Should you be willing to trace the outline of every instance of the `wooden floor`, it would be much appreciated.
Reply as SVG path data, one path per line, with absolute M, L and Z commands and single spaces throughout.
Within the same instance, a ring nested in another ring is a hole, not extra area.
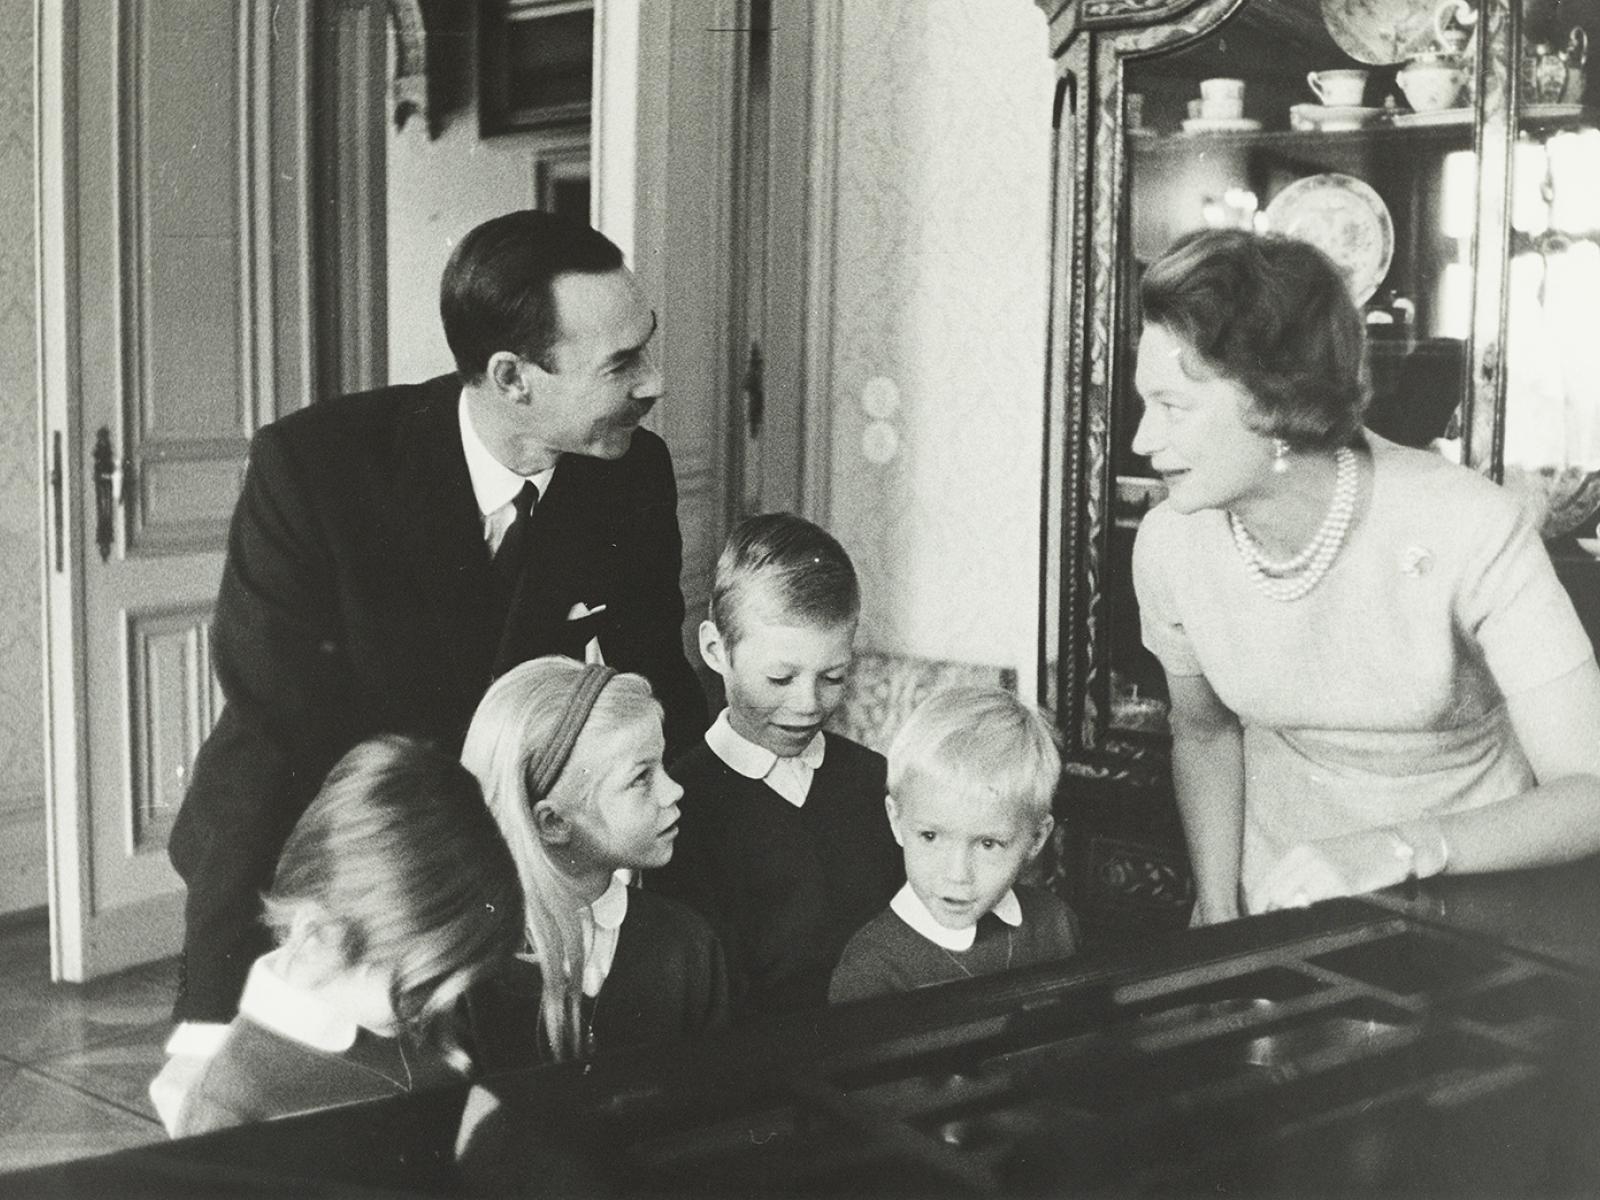
M 0 927 L 0 1172 L 90 1156 L 161 1140 L 165 1135 L 148 1098 L 147 1085 L 162 1063 L 162 1047 L 170 1031 L 177 968 L 175 959 L 134 969 L 84 985 L 50 983 L 48 928 L 43 916 Z

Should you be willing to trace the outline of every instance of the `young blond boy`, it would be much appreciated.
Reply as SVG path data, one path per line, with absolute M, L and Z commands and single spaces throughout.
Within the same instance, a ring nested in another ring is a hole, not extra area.
M 652 875 L 647 885 L 691 905 L 708 919 L 724 944 L 740 1016 L 823 1005 L 833 968 L 849 936 L 886 903 L 904 879 L 898 851 L 883 812 L 887 768 L 883 756 L 822 728 L 846 695 L 860 602 L 856 574 L 844 549 L 820 527 L 788 513 L 750 517 L 734 530 L 719 560 L 708 619 L 700 627 L 701 655 L 724 681 L 727 706 L 698 745 L 672 764 L 670 772 L 684 790 L 680 830 L 671 864 Z
M 889 750 L 887 810 L 895 839 L 903 848 L 906 883 L 883 910 L 851 938 L 831 979 L 830 1000 L 838 1002 L 970 978 L 1072 955 L 1079 945 L 1075 917 L 1064 903 L 1047 890 L 1018 883 L 1019 876 L 1043 847 L 1054 825 L 1051 809 L 1062 765 L 1051 725 L 1038 710 L 1000 689 L 958 688 L 936 694 L 916 709 L 897 734 Z

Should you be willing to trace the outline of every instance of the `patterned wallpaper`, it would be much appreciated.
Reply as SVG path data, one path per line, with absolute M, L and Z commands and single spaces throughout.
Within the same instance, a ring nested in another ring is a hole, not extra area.
M 1053 77 L 1043 13 L 1027 0 L 873 0 L 842 5 L 844 48 L 840 96 L 831 397 L 833 432 L 829 525 L 853 555 L 862 575 L 864 602 L 860 645 L 881 651 L 1018 668 L 1024 694 L 1031 690 L 1037 619 L 1041 452 L 1049 245 L 1049 119 Z
M 43 786 L 41 638 L 38 529 L 40 475 L 36 412 L 33 63 L 34 41 L 32 4 L 0 2 L 0 813 L 42 805 Z

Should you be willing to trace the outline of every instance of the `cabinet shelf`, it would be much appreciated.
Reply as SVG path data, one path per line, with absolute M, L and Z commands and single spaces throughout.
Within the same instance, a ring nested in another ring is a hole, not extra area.
M 1268 129 L 1243 131 L 1143 132 L 1131 135 L 1128 140 L 1136 157 L 1173 157 L 1215 147 L 1268 148 L 1298 153 L 1313 152 L 1320 147 L 1423 145 L 1453 147 L 1470 146 L 1474 129 L 1469 112 L 1464 120 L 1422 125 L 1391 125 L 1380 121 L 1360 128 L 1329 130 Z M 1588 106 L 1549 105 L 1535 107 L 1522 115 L 1521 128 L 1528 131 L 1550 132 L 1600 127 L 1600 109 Z

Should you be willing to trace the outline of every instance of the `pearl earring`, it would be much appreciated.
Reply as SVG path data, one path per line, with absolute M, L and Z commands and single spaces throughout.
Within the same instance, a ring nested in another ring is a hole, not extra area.
M 1290 449 L 1289 445 L 1283 438 L 1275 438 L 1274 443 L 1274 457 L 1272 467 L 1273 473 L 1282 474 L 1288 472 L 1288 456 Z

